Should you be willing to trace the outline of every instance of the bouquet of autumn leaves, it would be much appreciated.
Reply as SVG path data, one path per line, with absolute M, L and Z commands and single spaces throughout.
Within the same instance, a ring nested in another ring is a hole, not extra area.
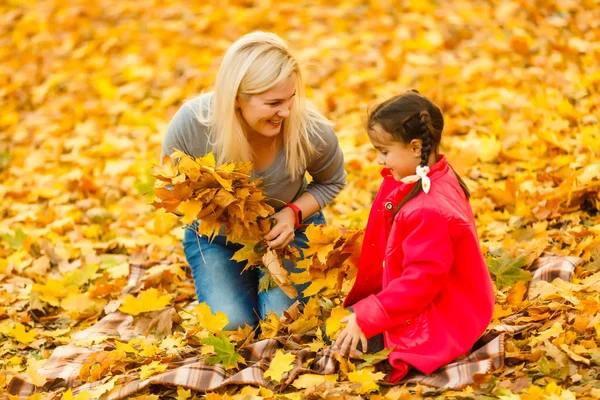
M 266 201 L 260 179 L 251 180 L 252 162 L 229 163 L 216 166 L 214 155 L 210 153 L 201 158 L 192 157 L 179 150 L 175 150 L 169 157 L 164 157 L 163 165 L 154 167 L 153 174 L 156 179 L 154 186 L 155 193 L 158 200 L 152 204 L 157 208 L 162 208 L 179 216 L 182 223 L 191 227 L 194 221 L 201 220 L 196 229 L 198 233 L 205 235 L 210 239 L 220 233 L 224 233 L 229 241 L 245 245 L 232 258 L 237 261 L 247 261 L 246 268 L 254 266 L 263 267 L 269 272 L 261 284 L 261 288 L 266 289 L 274 282 L 291 298 L 297 297 L 297 292 L 289 278 L 289 274 L 282 264 L 284 258 L 288 258 L 295 262 L 296 256 L 289 246 L 281 250 L 268 249 L 264 243 L 263 236 L 271 230 L 275 220 L 269 217 L 276 211 Z

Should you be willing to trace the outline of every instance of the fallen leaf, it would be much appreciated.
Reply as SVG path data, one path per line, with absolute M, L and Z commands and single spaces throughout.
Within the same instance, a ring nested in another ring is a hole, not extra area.
M 386 374 L 382 372 L 373 372 L 367 368 L 356 371 L 350 372 L 347 374 L 350 382 L 357 383 L 361 384 L 358 389 L 358 393 L 365 394 L 373 392 L 379 390 L 378 382 L 385 378 Z
M 226 314 L 220 311 L 214 314 L 211 313 L 209 306 L 205 303 L 202 303 L 195 307 L 195 312 L 197 316 L 198 322 L 201 326 L 207 330 L 212 333 L 219 333 L 229 322 Z
M 22 323 L 17 323 L 11 332 L 14 338 L 18 341 L 23 344 L 29 344 L 34 341 L 37 335 L 37 333 L 34 329 L 27 331 Z
M 263 377 L 279 382 L 282 380 L 284 374 L 292 370 L 293 368 L 293 363 L 296 358 L 294 354 L 284 352 L 278 348 L 274 357 L 271 362 L 269 368 L 265 372 Z
M 140 379 L 143 380 L 148 379 L 150 376 L 158 374 L 165 371 L 167 369 L 168 365 L 159 361 L 153 361 L 149 364 L 141 366 L 140 375 Z
M 333 336 L 333 334 L 340 330 L 342 326 L 341 319 L 353 313 L 341 306 L 334 308 L 331 312 L 330 317 L 326 321 L 326 333 L 331 339 Z
M 289 273 L 282 264 L 282 261 L 276 251 L 269 249 L 262 258 L 263 263 L 271 275 L 278 287 L 290 298 L 296 298 L 298 295 L 297 291 L 289 277 Z
M 245 363 L 245 362 L 242 356 L 235 352 L 235 347 L 222 332 L 220 338 L 211 335 L 203 339 L 201 343 L 212 346 L 216 355 L 208 357 L 205 359 L 208 364 L 222 364 L 224 368 L 228 369 L 237 368 L 238 363 Z
M 137 315 L 144 312 L 155 311 L 163 308 L 171 302 L 172 295 L 168 294 L 160 295 L 157 289 L 151 288 L 140 292 L 137 297 L 128 294 L 120 307 L 119 310 L 125 313 L 133 315 Z

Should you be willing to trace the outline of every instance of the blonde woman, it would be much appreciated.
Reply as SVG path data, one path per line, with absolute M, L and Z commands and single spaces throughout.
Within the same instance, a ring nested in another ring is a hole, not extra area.
M 185 103 L 174 116 L 168 127 L 163 144 L 161 159 L 175 148 L 195 157 L 213 152 L 219 163 L 250 160 L 254 162 L 253 177 L 262 177 L 270 204 L 275 208 L 277 224 L 264 238 L 270 248 L 281 248 L 289 244 L 300 248 L 306 245 L 305 224 L 325 224 L 321 208 L 334 199 L 345 185 L 344 159 L 331 123 L 316 110 L 306 99 L 301 73 L 296 59 L 291 55 L 285 43 L 275 33 L 253 32 L 233 43 L 224 56 L 217 76 L 214 92 L 203 94 Z M 245 264 L 229 260 L 240 245 L 228 243 L 226 236 L 218 235 L 210 243 L 205 236 L 198 235 L 195 229 L 186 229 L 183 245 L 187 260 L 191 268 L 199 302 L 207 302 L 212 312 L 223 311 L 229 319 L 228 330 L 247 324 L 254 326 L 272 310 L 279 315 L 294 302 L 277 287 L 258 293 L 260 273 L 255 270 L 242 271 Z M 296 272 L 295 265 L 285 264 L 291 272 Z M 297 286 L 300 301 L 304 286 Z M 306 171 L 311 175 L 312 181 L 307 184 Z

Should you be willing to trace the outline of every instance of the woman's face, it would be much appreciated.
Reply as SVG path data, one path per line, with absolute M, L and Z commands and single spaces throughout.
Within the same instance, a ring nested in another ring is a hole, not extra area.
M 260 94 L 250 95 L 238 95 L 236 101 L 236 106 L 240 111 L 243 121 L 241 121 L 243 127 L 247 135 L 259 134 L 266 137 L 275 137 L 280 133 L 283 122 L 289 116 L 296 90 L 296 75 L 294 72 L 290 77 L 274 86 L 269 90 Z

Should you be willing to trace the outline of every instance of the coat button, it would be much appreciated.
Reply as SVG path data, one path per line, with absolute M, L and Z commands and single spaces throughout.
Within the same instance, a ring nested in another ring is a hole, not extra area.
M 384 206 L 386 210 L 391 211 L 393 208 L 393 203 L 391 202 L 386 202 L 384 205 Z

